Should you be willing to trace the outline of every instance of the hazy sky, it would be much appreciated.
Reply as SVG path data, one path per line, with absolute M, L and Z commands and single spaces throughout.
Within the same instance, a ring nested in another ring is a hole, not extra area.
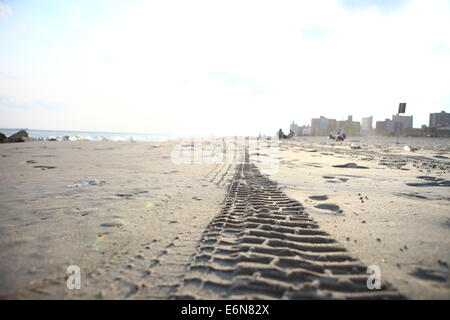
M 372 115 L 377 121 L 392 117 L 400 102 L 407 102 L 407 114 L 414 114 L 414 126 L 428 123 L 429 112 L 450 111 L 450 0 L 402 0 L 246 1 L 96 0 L 67 1 L 53 0 L 0 0 L 0 127 L 47 129 L 205 134 L 242 134 L 273 133 L 280 127 L 287 129 L 293 119 L 299 124 L 309 124 L 311 118 L 322 115 L 340 120 L 352 114 L 356 120 Z

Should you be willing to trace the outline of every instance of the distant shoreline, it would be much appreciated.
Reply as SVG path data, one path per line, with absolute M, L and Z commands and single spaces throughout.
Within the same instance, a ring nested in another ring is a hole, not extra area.
M 147 133 L 121 132 L 84 131 L 60 130 L 25 129 L 20 129 L 0 128 L 0 132 L 4 133 L 5 135 L 9 136 L 21 130 L 25 130 L 28 134 L 30 138 L 47 141 L 78 141 L 82 140 L 87 141 L 140 141 L 144 142 L 157 141 L 166 141 L 184 137 L 183 135 L 169 134 Z

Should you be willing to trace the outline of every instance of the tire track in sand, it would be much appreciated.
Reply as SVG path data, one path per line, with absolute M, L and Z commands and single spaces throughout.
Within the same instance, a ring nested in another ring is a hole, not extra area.
M 367 268 L 359 261 L 348 254 L 346 250 L 318 226 L 304 210 L 303 206 L 280 191 L 276 183 L 261 174 L 256 166 L 248 163 L 248 154 L 245 163 L 237 165 L 237 170 L 232 180 L 220 214 L 210 222 L 203 234 L 196 253 L 180 285 L 171 297 L 175 299 L 368 299 L 399 299 L 404 298 L 392 287 L 383 281 L 381 290 L 368 290 L 367 285 Z

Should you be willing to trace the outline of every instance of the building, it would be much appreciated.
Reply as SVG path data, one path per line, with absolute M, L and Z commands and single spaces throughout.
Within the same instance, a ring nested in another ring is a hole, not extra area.
M 447 112 L 443 111 L 439 113 L 431 113 L 430 116 L 429 127 L 441 127 L 450 126 L 450 113 L 445 113 Z
M 294 121 L 293 121 L 290 126 L 290 131 L 293 131 L 294 132 L 294 136 L 298 136 L 299 134 L 299 128 L 297 124 L 296 125 Z
M 391 119 L 386 119 L 383 121 L 376 121 L 375 134 L 378 136 L 386 136 L 390 134 L 389 130 L 390 124 Z
M 371 117 L 362 118 L 361 127 L 361 134 L 364 135 L 369 135 L 373 133 L 373 124 L 372 126 L 373 120 L 373 116 L 369 116 Z
M 393 121 L 389 119 L 385 119 L 384 121 L 377 121 L 376 123 L 375 134 L 379 136 L 384 136 L 393 135 L 395 132 L 395 125 Z
M 308 124 L 308 126 L 304 126 L 306 125 L 300 126 L 298 125 L 293 121 L 290 126 L 290 130 L 294 132 L 294 136 L 301 136 L 310 135 L 311 133 L 311 128 Z
M 406 129 L 406 136 L 411 137 L 426 137 L 428 133 L 427 130 L 427 128 L 408 128 L 410 129 Z
M 443 126 L 441 127 L 437 127 L 437 132 L 436 136 L 439 137 L 441 137 L 450 138 L 450 126 L 445 127 Z
M 402 135 L 406 135 L 414 132 L 408 129 L 413 128 L 413 116 L 409 116 L 393 115 L 392 120 L 386 119 L 383 121 L 377 121 L 376 123 L 375 134 L 379 136 L 395 135 L 397 132 Z
M 335 119 L 327 119 L 326 117 L 320 116 L 320 118 L 313 118 L 311 121 L 311 130 L 310 128 L 311 135 L 316 136 L 327 136 L 329 135 L 331 131 L 336 131 L 336 123 L 337 123 Z
M 308 136 L 306 135 L 311 135 L 311 128 L 308 124 L 308 126 L 302 126 L 301 129 L 301 134 L 299 135 Z
M 361 130 L 361 126 L 360 122 L 354 121 L 351 115 L 349 115 L 347 120 L 339 121 L 337 121 L 336 129 L 339 131 L 339 130 L 343 130 L 346 134 L 348 136 L 356 136 L 360 135 Z
M 399 132 L 403 132 L 403 130 L 406 130 L 410 128 L 413 128 L 413 116 L 393 115 L 392 117 L 392 121 L 394 124 L 393 132 L 391 133 Z

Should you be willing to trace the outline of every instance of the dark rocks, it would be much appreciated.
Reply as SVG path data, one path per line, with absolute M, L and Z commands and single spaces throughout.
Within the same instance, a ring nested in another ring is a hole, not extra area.
M 0 133 L 0 143 L 16 143 L 28 141 L 29 137 L 27 132 L 25 130 L 21 130 L 7 138 L 6 137 L 3 133 Z
M 25 130 L 21 130 L 7 138 L 7 141 L 11 143 L 24 142 L 26 139 L 23 138 L 28 138 L 28 134 Z

